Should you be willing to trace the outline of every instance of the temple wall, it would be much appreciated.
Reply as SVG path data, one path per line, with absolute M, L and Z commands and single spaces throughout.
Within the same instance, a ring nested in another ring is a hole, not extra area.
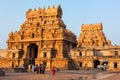
M 12 67 L 11 62 L 11 60 L 7 59 L 0 59 L 0 68 L 8 68 Z
M 6 58 L 7 56 L 7 49 L 0 49 L 0 57 L 2 58 Z

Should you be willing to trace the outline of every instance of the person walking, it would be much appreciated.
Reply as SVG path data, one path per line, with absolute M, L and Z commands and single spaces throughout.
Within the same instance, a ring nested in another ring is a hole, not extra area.
M 24 63 L 21 68 L 21 72 L 24 72 L 25 70 L 25 68 Z
M 38 75 L 39 72 L 39 66 L 37 64 L 35 70 Z
M 42 71 L 41 68 L 42 64 L 40 64 L 39 67 L 39 72 L 41 75 Z
M 31 65 L 29 63 L 28 68 L 28 72 L 32 71 L 31 70 Z
M 34 72 L 35 68 L 35 67 L 32 63 L 32 72 Z
M 37 71 L 38 65 L 36 63 L 34 70 L 35 74 Z
M 46 67 L 43 63 L 41 66 L 41 73 L 44 74 L 45 73 L 45 69 Z
M 55 75 L 55 71 L 56 69 L 53 65 L 52 70 L 52 75 L 54 76 Z

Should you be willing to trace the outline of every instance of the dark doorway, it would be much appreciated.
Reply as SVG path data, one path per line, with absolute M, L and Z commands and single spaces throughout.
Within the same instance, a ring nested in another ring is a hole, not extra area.
M 79 65 L 79 67 L 82 67 L 82 62 L 80 62 Z
M 27 55 L 30 60 L 29 59 L 29 64 L 34 64 L 35 66 L 35 58 L 37 58 L 38 52 L 38 46 L 35 44 L 30 44 L 28 47 L 28 55 Z
M 97 68 L 98 65 L 100 65 L 100 61 L 99 60 L 95 60 L 94 63 L 94 68 Z
M 107 65 L 108 63 L 108 61 L 103 61 L 102 65 Z
M 46 67 L 47 63 L 47 62 L 43 62 L 43 63 Z
M 114 68 L 117 68 L 117 63 L 114 63 Z

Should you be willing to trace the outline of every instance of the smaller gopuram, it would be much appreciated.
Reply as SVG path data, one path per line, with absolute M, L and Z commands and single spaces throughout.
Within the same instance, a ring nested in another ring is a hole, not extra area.
M 7 41 L 8 47 L 8 52 L 7 56 L 11 59 L 9 59 L 10 64 L 8 64 L 12 67 L 19 66 L 19 67 L 23 65 L 27 66 L 30 64 L 37 65 L 35 64 L 39 65 L 43 63 L 46 65 L 46 69 L 50 69 L 51 66 L 54 66 L 61 69 L 67 69 L 68 67 L 68 56 L 71 48 L 75 47 L 77 43 L 76 36 L 70 30 L 66 29 L 66 26 L 62 20 L 62 15 L 63 13 L 60 5 L 58 5 L 55 9 L 54 5 L 53 7 L 43 8 L 33 9 L 35 10 L 29 9 L 26 13 L 26 21 L 20 26 L 20 30 L 17 31 L 13 33 L 13 32 L 10 33 Z
M 107 40 L 107 39 L 104 33 L 103 32 L 103 28 L 102 23 L 99 23 L 95 24 L 82 24 L 80 36 L 79 35 L 77 47 L 73 49 L 71 49 L 70 54 L 71 52 L 71 57 L 73 60 L 73 62 L 75 62 L 74 66 L 76 69 L 87 68 L 103 68 L 103 67 L 108 70 L 116 70 L 120 69 L 120 63 L 119 65 L 120 59 L 120 46 L 114 46 L 112 45 L 110 40 Z
M 78 47 L 90 47 L 105 46 L 110 46 L 111 45 L 111 41 L 106 39 L 106 37 L 102 30 L 102 28 L 103 28 L 101 23 L 97 23 L 99 24 L 82 24 L 81 31 L 81 33 L 78 40 Z

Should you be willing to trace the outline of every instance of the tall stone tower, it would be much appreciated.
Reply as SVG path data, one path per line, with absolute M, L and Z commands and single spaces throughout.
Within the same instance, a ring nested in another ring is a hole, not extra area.
M 102 46 L 111 45 L 111 41 L 106 39 L 106 38 L 102 30 L 102 24 L 100 23 L 96 23 L 98 24 L 83 24 L 81 29 L 81 33 L 78 40 L 78 45 L 76 46 L 81 47 L 93 47 Z
M 104 66 L 106 70 L 120 70 L 120 63 L 119 65 L 120 59 L 120 46 L 116 46 L 112 45 L 110 40 L 107 40 L 105 34 L 103 32 L 103 27 L 101 23 L 96 23 L 98 24 L 83 24 L 81 28 L 81 32 L 79 37 L 78 40 L 78 44 L 76 48 L 71 49 L 70 53 L 71 55 L 71 57 L 73 61 L 73 65 L 70 67 L 77 69 L 86 68 L 91 69 L 96 68 L 100 68 Z
M 67 64 L 68 59 L 67 58 L 69 54 L 69 50 L 74 47 L 75 47 L 77 43 L 76 39 L 76 35 L 73 34 L 70 30 L 66 29 L 66 26 L 62 20 L 62 10 L 60 5 L 59 4 L 57 8 L 56 9 L 53 5 L 52 9 L 51 7 L 46 8 L 48 9 L 42 8 L 38 8 L 38 10 L 34 9 L 35 10 L 29 9 L 26 13 L 26 21 L 21 25 L 20 30 L 13 33 L 13 32 L 10 33 L 7 41 L 8 47 L 8 55 L 11 59 L 12 58 L 11 66 L 16 66 L 14 65 L 20 66 L 23 64 L 27 65 L 32 64 L 38 64 L 44 63 L 47 67 L 45 68 L 49 69 L 53 65 L 60 68 L 67 68 Z

